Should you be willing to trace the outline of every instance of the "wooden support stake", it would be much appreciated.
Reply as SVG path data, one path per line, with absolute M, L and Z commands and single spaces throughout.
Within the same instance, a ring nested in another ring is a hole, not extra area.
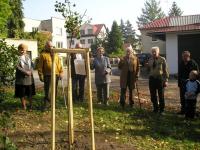
M 74 125 L 73 120 L 73 108 L 72 93 L 72 86 L 71 71 L 71 57 L 69 54 L 67 58 L 68 64 L 68 107 L 69 105 L 68 110 L 69 112 L 68 113 L 69 117 L 68 115 L 68 120 L 69 126 L 68 124 L 69 140 L 69 148 L 70 150 L 73 149 L 74 139 L 74 128 L 73 123 Z
M 94 127 L 93 112 L 93 107 L 92 98 L 92 94 L 91 79 L 90 68 L 90 64 L 89 51 L 87 51 L 86 54 L 86 61 L 87 77 L 87 81 L 88 93 L 89 109 L 90 116 L 91 132 L 91 149 L 94 150 L 95 150 L 95 144 L 94 131 Z
M 54 52 L 52 59 L 52 63 L 51 78 L 51 126 L 52 138 L 51 145 L 52 145 L 51 149 L 54 150 L 55 150 L 55 88 L 56 90 L 55 82 L 56 78 L 55 80 L 55 54 Z

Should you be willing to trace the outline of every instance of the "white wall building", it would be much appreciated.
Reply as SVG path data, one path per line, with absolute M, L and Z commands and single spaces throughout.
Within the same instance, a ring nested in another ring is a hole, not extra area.
M 178 72 L 178 65 L 182 59 L 182 52 L 186 50 L 190 51 L 192 57 L 200 66 L 200 41 L 200 15 L 188 15 L 190 16 L 186 16 L 166 17 L 167 18 L 158 19 L 140 28 L 140 30 L 142 34 L 142 42 L 143 46 L 145 49 L 145 51 L 151 53 L 151 50 L 150 52 L 152 46 L 159 46 L 162 54 L 166 56 L 167 61 L 169 68 L 170 74 L 177 74 Z M 156 43 L 153 43 L 151 39 L 156 38 Z
M 80 42 L 82 44 L 83 48 L 90 48 L 93 43 L 95 42 L 96 38 L 101 39 L 105 38 L 106 36 L 106 26 L 103 24 L 93 24 L 95 25 L 89 24 L 86 24 L 82 25 L 80 29 L 81 37 L 80 39 L 77 39 L 73 37 L 72 39 L 71 46 L 70 44 L 71 38 L 72 37 L 68 36 L 68 47 L 74 48 L 76 44 L 76 43 Z
M 45 20 L 37 20 L 26 18 L 23 19 L 23 20 L 25 24 L 24 31 L 27 32 L 31 32 L 38 31 L 38 32 L 42 31 L 46 31 L 51 32 L 52 36 L 52 40 L 53 46 L 55 46 L 57 48 L 67 48 L 67 38 L 66 29 L 64 28 L 65 22 L 65 20 L 63 19 L 58 18 L 54 17 L 51 17 L 51 19 Z M 62 53 L 59 54 L 63 62 L 65 60 L 66 54 Z
M 6 43 L 9 45 L 15 45 L 13 46 L 18 47 L 21 43 L 25 43 L 28 47 L 28 51 L 27 52 L 32 60 L 36 60 L 35 59 L 38 55 L 37 45 L 37 41 L 35 40 L 18 39 L 13 39 L 7 38 L 9 39 L 5 39 Z
M 44 20 L 37 20 L 26 18 L 23 19 L 23 20 L 25 24 L 24 30 L 25 32 L 42 31 L 48 31 L 52 33 L 52 42 L 55 47 L 60 48 L 67 48 L 67 35 L 64 27 L 65 21 L 66 20 L 58 18 L 52 17 L 50 18 L 52 19 Z

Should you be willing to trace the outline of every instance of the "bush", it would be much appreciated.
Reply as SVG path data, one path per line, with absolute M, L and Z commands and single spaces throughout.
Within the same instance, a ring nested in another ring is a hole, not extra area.
M 12 121 L 12 119 L 11 115 L 7 112 L 3 111 L 0 115 L 0 132 L 1 130 L 0 135 L 0 149 L 7 150 L 17 150 L 17 148 L 8 137 L 8 131 L 13 128 L 15 127 L 15 125 Z
M 120 49 L 116 49 L 118 50 L 113 52 L 108 56 L 111 57 L 120 57 L 124 56 L 125 52 L 124 54 L 124 50 Z
M 15 71 L 16 65 L 18 61 L 18 52 L 17 48 L 12 45 L 12 46 L 7 45 L 7 44 L 4 40 L 0 40 L 0 90 L 2 86 L 12 84 L 15 78 Z

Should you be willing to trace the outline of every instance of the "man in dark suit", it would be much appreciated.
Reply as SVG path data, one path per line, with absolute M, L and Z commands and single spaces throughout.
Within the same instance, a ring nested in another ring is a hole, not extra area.
M 177 113 L 183 115 L 185 114 L 185 106 L 184 89 L 184 85 L 185 81 L 189 78 L 189 73 L 193 70 L 195 70 L 199 72 L 199 68 L 197 63 L 192 59 L 191 60 L 190 53 L 189 51 L 184 51 L 182 54 L 182 60 L 179 65 L 178 74 L 178 84 L 180 92 L 180 96 L 181 110 L 181 111 Z
M 73 101 L 78 101 L 82 102 L 84 99 L 84 93 L 85 79 L 86 75 L 78 74 L 76 73 L 75 62 L 74 64 L 75 59 L 83 59 L 81 54 L 71 54 L 71 69 L 72 85 L 72 91 Z M 82 46 L 80 43 L 77 43 L 75 47 L 75 48 L 79 49 L 83 47 Z

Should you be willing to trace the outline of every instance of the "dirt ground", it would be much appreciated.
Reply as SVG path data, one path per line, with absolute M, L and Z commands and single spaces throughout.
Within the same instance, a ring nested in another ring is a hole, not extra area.
M 46 131 L 47 132 L 36 132 L 26 133 L 26 135 L 18 133 L 13 134 L 11 138 L 16 145 L 19 149 L 20 150 L 50 150 L 51 148 L 51 142 L 50 144 L 51 138 L 51 133 Z M 112 137 L 107 134 L 103 135 L 99 133 L 95 133 L 95 139 L 96 149 L 99 150 L 112 150 L 110 149 L 117 150 L 133 150 L 135 149 L 133 145 L 129 145 L 117 143 L 116 142 Z M 77 132 L 75 132 L 75 138 L 74 149 L 77 150 L 90 150 L 91 148 L 91 142 L 89 133 Z M 67 132 L 56 131 L 56 150 L 60 150 L 69 149 L 68 144 L 68 138 Z M 23 137 L 26 136 L 26 138 Z

